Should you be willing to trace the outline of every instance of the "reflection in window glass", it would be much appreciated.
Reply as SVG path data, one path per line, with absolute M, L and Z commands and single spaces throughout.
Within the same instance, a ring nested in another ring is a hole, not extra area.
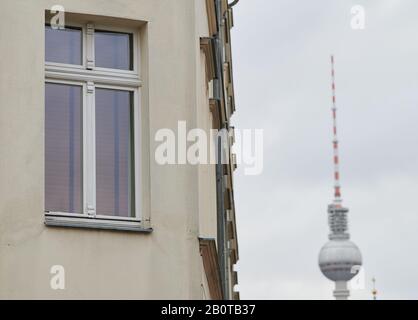
M 133 114 L 132 93 L 127 91 L 120 90 L 98 89 L 96 91 L 96 203 L 98 215 L 108 215 L 128 217 L 134 216 L 134 179 L 133 160 L 134 156 L 133 139 Z
M 82 87 L 80 86 L 46 83 L 45 86 L 45 211 L 55 212 L 76 213 L 82 213 L 82 97 Z
M 95 65 L 98 67 L 128 70 L 133 70 L 133 39 L 132 34 L 106 31 L 95 30 Z
M 54 29 L 50 26 L 45 26 L 45 60 L 48 62 L 55 62 L 60 63 L 82 65 L 82 30 L 79 28 L 67 27 L 64 29 Z

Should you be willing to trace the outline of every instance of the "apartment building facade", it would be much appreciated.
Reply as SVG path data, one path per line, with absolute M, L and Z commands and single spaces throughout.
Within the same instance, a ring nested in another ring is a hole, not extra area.
M 156 137 L 158 130 L 167 129 L 179 134 L 179 121 L 184 122 L 188 129 L 231 129 L 230 118 L 235 110 L 230 30 L 233 26 L 233 10 L 226 0 L 32 0 L 1 0 L 0 5 L 0 288 L 0 299 L 240 299 L 234 287 L 237 283 L 237 274 L 234 270 L 238 255 L 233 184 L 234 158 L 228 147 L 226 153 L 227 163 L 209 164 L 176 163 L 162 165 L 155 160 L 155 151 L 162 143 Z M 231 134 L 225 142 L 231 147 L 234 141 Z

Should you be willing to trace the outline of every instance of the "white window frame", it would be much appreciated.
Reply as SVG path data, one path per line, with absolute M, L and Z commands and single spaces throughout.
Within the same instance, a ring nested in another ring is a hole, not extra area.
M 91 21 L 84 24 L 69 22 L 68 26 L 81 28 L 83 33 L 82 40 L 82 52 L 83 56 L 82 65 L 76 65 L 52 62 L 45 62 L 45 83 L 55 83 L 82 86 L 83 97 L 82 101 L 83 129 L 83 213 L 45 212 L 45 224 L 53 226 L 86 227 L 90 228 L 117 229 L 131 231 L 142 231 L 149 232 L 153 230 L 149 228 L 144 229 L 141 224 L 142 214 L 142 186 L 141 179 L 142 175 L 141 146 L 141 92 L 142 82 L 139 77 L 140 71 L 139 65 L 140 57 L 140 47 L 139 30 L 103 25 L 94 25 Z M 133 92 L 134 155 L 134 194 L 135 200 L 134 217 L 127 217 L 100 215 L 96 213 L 96 186 L 95 107 L 95 88 L 113 89 Z M 133 52 L 133 70 L 112 69 L 95 67 L 94 62 L 94 29 L 128 33 L 132 34 Z

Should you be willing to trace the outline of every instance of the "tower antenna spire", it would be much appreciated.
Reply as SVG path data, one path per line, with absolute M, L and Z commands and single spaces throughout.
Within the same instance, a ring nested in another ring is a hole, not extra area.
M 341 188 L 340 183 L 339 160 L 339 143 L 337 133 L 337 116 L 336 95 L 335 76 L 334 57 L 335 56 L 331 55 L 331 68 L 332 90 L 332 105 L 333 127 L 333 142 L 334 160 L 333 158 L 334 164 L 334 204 L 341 204 Z

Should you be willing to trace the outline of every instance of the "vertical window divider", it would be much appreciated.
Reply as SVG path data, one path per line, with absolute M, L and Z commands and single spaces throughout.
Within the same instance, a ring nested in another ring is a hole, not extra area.
M 93 70 L 95 66 L 95 54 L 94 49 L 95 51 L 94 40 L 94 24 L 92 23 L 87 23 L 86 34 L 86 51 L 87 57 L 86 68 L 89 70 Z
M 85 213 L 90 217 L 96 218 L 96 159 L 95 136 L 95 86 L 94 82 L 88 81 L 86 87 L 86 104 L 84 110 L 84 128 L 85 132 L 84 137 L 84 177 Z

